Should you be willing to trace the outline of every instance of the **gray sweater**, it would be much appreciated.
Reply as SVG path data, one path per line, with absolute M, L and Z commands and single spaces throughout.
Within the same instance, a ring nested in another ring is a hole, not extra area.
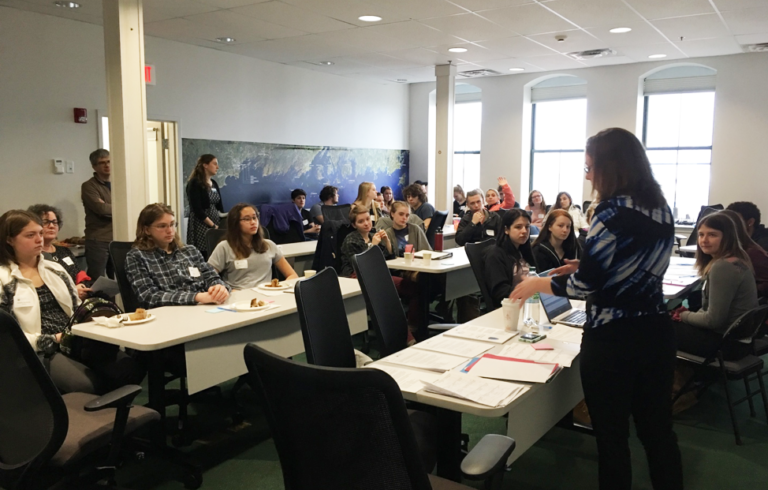
M 420 226 L 412 223 L 408 223 L 408 238 L 407 242 L 414 245 L 414 252 L 425 250 L 431 251 L 432 249 L 425 234 Z M 398 250 L 398 242 L 395 235 L 395 231 L 393 227 L 388 227 L 385 231 L 396 254 Z
M 719 259 L 713 263 L 708 273 L 702 278 L 705 283 L 702 295 L 702 309 L 696 312 L 683 312 L 680 319 L 688 324 L 722 334 L 741 315 L 758 306 L 756 283 L 752 269 L 745 263 L 741 261 L 730 262 L 724 259 Z

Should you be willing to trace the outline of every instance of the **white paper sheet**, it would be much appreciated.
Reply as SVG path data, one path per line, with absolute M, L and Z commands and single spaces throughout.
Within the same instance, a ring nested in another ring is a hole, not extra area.
M 581 345 L 583 329 L 560 324 L 555 324 L 547 334 L 547 337 L 565 342 L 569 342 Z
M 446 354 L 417 349 L 409 348 L 389 356 L 381 360 L 393 364 L 397 364 L 424 369 L 440 372 L 451 370 L 463 363 L 467 362 L 468 358 L 455 356 Z
M 553 374 L 555 365 L 549 364 L 541 364 L 530 362 L 520 362 L 483 357 L 475 363 L 467 373 L 473 376 L 502 380 L 518 381 L 528 383 L 544 383 L 548 381 Z
M 531 344 L 518 342 L 519 343 L 513 343 L 504 346 L 498 354 L 504 357 L 509 357 L 547 363 L 559 364 L 564 367 L 570 367 L 574 359 L 579 352 L 578 348 L 571 350 L 562 349 L 554 346 L 553 350 L 535 350 Z
M 493 345 L 482 342 L 476 342 L 457 338 L 453 338 L 443 335 L 438 335 L 415 345 L 414 348 L 438 352 L 470 358 L 476 357 L 492 348 Z
M 366 368 L 374 368 L 388 373 L 397 383 L 401 391 L 409 393 L 416 393 L 426 387 L 422 381 L 432 382 L 442 375 L 440 373 L 424 371 L 420 371 L 405 369 L 381 363 L 376 363 L 366 366 Z
M 465 324 L 446 331 L 443 335 L 453 337 L 458 337 L 473 340 L 502 344 L 515 336 L 519 332 L 506 332 L 501 328 L 482 326 L 471 324 Z
M 473 377 L 461 373 L 447 372 L 434 381 L 424 383 L 427 391 L 468 400 L 473 402 L 492 407 L 498 407 L 510 403 L 513 399 L 526 391 L 528 387 L 523 385 Z
M 439 260 L 453 256 L 451 252 L 443 252 L 431 251 L 432 256 L 431 260 Z M 414 254 L 415 259 L 416 258 L 423 259 L 423 255 L 424 251 L 419 251 Z

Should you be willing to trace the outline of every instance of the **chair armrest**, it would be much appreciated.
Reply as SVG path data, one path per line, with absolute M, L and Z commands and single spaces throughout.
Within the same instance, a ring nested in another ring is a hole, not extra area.
M 679 241 L 683 240 L 687 240 L 688 237 L 684 235 L 679 234 L 675 234 L 675 239 Z
M 135 385 L 126 385 L 102 396 L 90 402 L 83 407 L 86 412 L 94 412 L 109 408 L 117 408 L 129 406 L 133 400 L 142 390 L 141 386 Z
M 461 463 L 461 470 L 465 477 L 471 480 L 485 480 L 503 470 L 510 455 L 513 451 L 516 444 L 514 439 L 506 436 L 495 434 L 488 434 L 482 438 L 474 448 L 467 455 Z
M 442 331 L 449 330 L 462 324 L 454 323 L 452 324 L 432 324 L 428 325 L 428 329 L 431 330 L 437 330 Z

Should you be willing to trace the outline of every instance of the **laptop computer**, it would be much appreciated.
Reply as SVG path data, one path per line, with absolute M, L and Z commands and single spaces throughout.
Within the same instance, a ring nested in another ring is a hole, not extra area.
M 575 327 L 582 328 L 586 322 L 587 318 L 586 313 L 583 309 L 574 308 L 568 298 L 542 293 L 540 293 L 541 304 L 551 324 L 557 323 Z M 546 271 L 539 274 L 539 277 L 547 277 L 550 271 Z

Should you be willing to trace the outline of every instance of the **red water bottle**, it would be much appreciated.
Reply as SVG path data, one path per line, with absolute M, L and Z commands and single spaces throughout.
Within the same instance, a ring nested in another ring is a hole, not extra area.
M 434 249 L 437 251 L 443 251 L 443 233 L 442 228 L 438 228 L 435 235 L 434 244 Z

